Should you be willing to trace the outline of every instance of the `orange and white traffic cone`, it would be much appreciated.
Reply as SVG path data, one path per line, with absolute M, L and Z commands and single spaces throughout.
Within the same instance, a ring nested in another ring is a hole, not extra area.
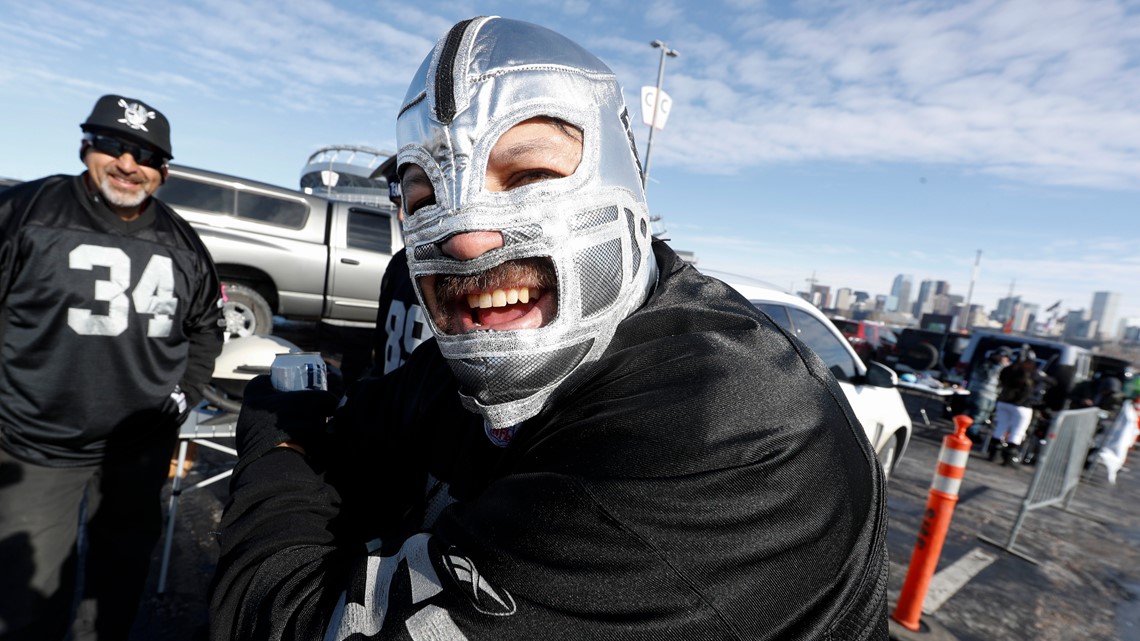
M 958 500 L 959 489 L 973 442 L 964 434 L 974 420 L 967 415 L 955 415 L 954 420 L 957 431 L 944 437 L 936 472 L 929 494 L 929 498 L 907 574 L 896 608 L 890 617 L 909 631 L 920 631 L 920 617 L 924 600 L 939 559 L 954 508 Z

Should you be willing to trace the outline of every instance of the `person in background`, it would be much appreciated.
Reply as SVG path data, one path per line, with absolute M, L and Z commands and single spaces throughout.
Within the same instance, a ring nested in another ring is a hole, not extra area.
M 649 639 L 887 640 L 886 495 L 882 470 L 833 375 L 815 354 L 729 287 L 686 264 L 662 241 L 653 239 L 628 113 L 615 75 L 598 58 L 559 34 L 531 23 L 481 16 L 458 23 L 436 45 L 414 77 L 396 122 L 409 273 L 434 334 L 391 373 L 363 380 L 330 419 L 340 399 L 323 391 L 277 392 L 263 375 L 248 385 L 237 431 L 239 458 L 220 529 L 220 556 L 211 592 L 211 635 L 219 639 Z M 344 499 L 339 472 L 367 469 L 367 500 Z M 346 509 L 374 516 L 365 536 L 341 527 Z M 483 423 L 474 427 L 455 417 L 467 410 Z
M 988 423 L 995 407 L 998 395 L 999 375 L 1004 368 L 1009 365 L 1012 352 L 1009 347 L 1001 347 L 992 351 L 989 356 L 975 367 L 970 374 L 967 388 L 970 393 L 968 415 L 974 420 L 966 434 L 976 442 L 980 441 L 981 428 Z
M 1118 415 L 1127 402 L 1121 378 L 1105 375 L 1096 381 L 1095 392 L 1091 397 L 1079 399 L 1074 405 L 1078 407 L 1095 407 L 1101 410 L 1093 440 L 1093 446 L 1087 451 L 1085 469 L 1091 468 L 1097 453 L 1111 433 Z
M 999 392 L 994 415 L 994 428 L 989 447 L 988 459 L 992 461 L 1000 454 L 1003 465 L 1019 462 L 1018 450 L 1033 421 L 1035 407 L 1038 396 L 1039 373 L 1035 353 L 1026 347 L 1019 352 L 1017 360 L 1001 370 L 999 377 Z
M 389 262 L 382 278 L 372 356 L 372 375 L 380 376 L 399 368 L 417 347 L 432 336 L 431 329 L 417 298 L 408 270 L 406 247 L 402 247 Z M 399 220 L 403 223 L 404 217 L 399 179 L 392 164 L 393 169 L 387 176 L 390 201 L 396 209 Z
M 79 155 L 87 170 L 78 176 L 57 175 L 22 184 L 0 193 L 0 372 L 0 638 L 45 641 L 68 638 L 123 640 L 128 636 L 148 574 L 151 554 L 162 528 L 161 488 L 165 484 L 181 418 L 199 401 L 222 346 L 220 286 L 210 255 L 192 228 L 152 194 L 164 181 L 172 154 L 168 118 L 138 99 L 108 94 L 98 99 L 84 124 Z M 84 527 L 86 551 L 80 555 L 76 537 Z M 73 624 L 72 605 L 77 591 L 82 597 Z

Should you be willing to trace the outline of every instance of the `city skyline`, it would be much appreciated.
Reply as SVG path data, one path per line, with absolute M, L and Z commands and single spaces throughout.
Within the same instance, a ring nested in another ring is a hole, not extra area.
M 1126 327 L 1140 327 L 1140 317 L 1117 316 L 1116 311 L 1122 298 L 1120 292 L 1102 291 L 1090 292 L 1087 305 L 1069 305 L 1062 299 L 1050 302 L 1032 301 L 1020 296 L 1012 286 L 1010 292 L 988 305 L 976 299 L 969 302 L 970 306 L 977 309 L 988 320 L 991 327 L 1000 326 L 1013 316 L 1013 327 L 1019 331 L 1025 331 L 1030 317 L 1038 324 L 1050 329 L 1068 324 L 1064 334 L 1071 334 L 1072 318 L 1083 321 L 1081 333 L 1091 326 L 1091 336 L 1076 334 L 1081 338 L 1116 339 L 1123 335 Z M 795 293 L 818 305 L 820 292 L 827 299 L 828 292 L 835 291 L 835 297 L 828 306 L 838 310 L 851 309 L 849 305 L 841 305 L 838 298 L 844 291 L 853 305 L 859 293 L 866 294 L 869 301 L 882 300 L 883 311 L 906 315 L 918 322 L 924 313 L 949 313 L 957 317 L 961 314 L 951 309 L 936 310 L 933 303 L 924 306 L 924 298 L 943 296 L 963 313 L 966 302 L 963 295 L 954 292 L 954 288 L 948 281 L 932 278 L 918 280 L 918 292 L 912 303 L 906 293 L 914 289 L 915 279 L 913 275 L 901 273 L 895 276 L 887 290 L 890 294 L 822 283 L 814 274 L 805 281 L 811 283 L 810 289 L 788 289 L 789 293 Z

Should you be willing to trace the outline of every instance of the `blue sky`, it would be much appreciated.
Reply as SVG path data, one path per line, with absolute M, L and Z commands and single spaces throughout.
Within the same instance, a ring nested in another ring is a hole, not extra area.
M 966 295 L 977 249 L 983 252 L 972 301 L 991 309 L 1010 291 L 1043 308 L 1062 300 L 1061 310 L 1089 308 L 1094 290 L 1120 293 L 1117 319 L 1140 315 L 1140 2 L 1126 0 L 771 2 L 728 0 L 632 2 L 622 0 L 396 2 L 356 0 L 109 2 L 0 0 L 0 176 L 25 179 L 78 171 L 78 126 L 100 94 L 117 93 L 145 99 L 171 119 L 175 162 L 295 187 L 308 155 L 324 145 L 349 144 L 393 150 L 395 112 L 414 69 L 453 22 L 475 15 L 499 15 L 536 22 L 563 32 L 597 54 L 617 72 L 637 121 L 640 87 L 655 84 L 661 54 L 648 43 L 659 38 L 681 54 L 666 61 L 664 88 L 675 101 L 666 128 L 654 134 L 648 195 L 652 212 L 663 219 L 674 247 L 696 252 L 700 266 L 762 279 L 783 288 L 803 289 L 812 274 L 823 284 L 885 294 L 898 273 L 951 282 L 951 293 Z M 644 156 L 648 127 L 634 130 Z

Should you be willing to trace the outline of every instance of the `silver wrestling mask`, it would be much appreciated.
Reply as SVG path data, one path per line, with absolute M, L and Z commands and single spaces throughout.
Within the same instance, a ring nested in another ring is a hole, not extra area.
M 404 231 L 410 272 L 422 304 L 429 309 L 418 277 L 426 275 L 473 275 L 514 260 L 540 258 L 552 263 L 557 285 L 557 314 L 541 328 L 506 331 L 482 330 L 448 336 L 431 320 L 440 349 L 461 384 L 465 407 L 483 415 L 491 429 L 506 429 L 538 414 L 556 391 L 572 382 L 603 354 L 619 323 L 646 300 L 656 281 L 656 265 L 651 249 L 651 227 L 627 110 L 615 74 L 599 59 L 565 37 L 537 25 L 494 17 L 481 17 L 456 24 L 421 65 L 410 87 L 397 121 L 398 166 L 417 165 L 425 171 L 435 191 L 435 202 L 405 216 Z M 572 175 L 503 192 L 489 192 L 484 184 L 490 151 L 500 137 L 514 125 L 536 117 L 549 117 L 571 124 L 583 133 L 582 161 Z M 501 231 L 505 246 L 468 261 L 453 260 L 442 253 L 441 244 L 453 235 L 472 231 Z

